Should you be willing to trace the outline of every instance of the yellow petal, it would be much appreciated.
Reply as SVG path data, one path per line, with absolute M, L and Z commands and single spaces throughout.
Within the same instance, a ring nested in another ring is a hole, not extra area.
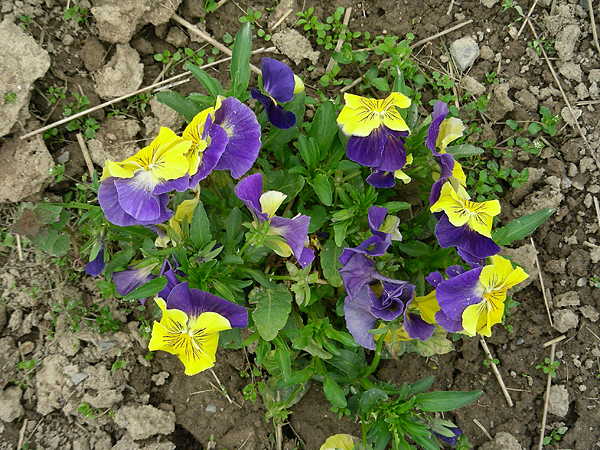
M 174 217 L 175 220 L 180 223 L 182 222 L 184 217 L 188 216 L 188 222 L 192 217 L 194 212 L 199 202 L 199 197 L 196 197 L 192 199 L 185 200 L 179 204 L 176 210 Z
M 497 323 L 501 323 L 504 312 L 504 302 L 506 299 L 506 289 L 501 289 L 492 292 L 484 294 L 484 298 L 488 304 L 487 324 L 489 328 L 490 327 Z
M 452 177 L 459 181 L 459 185 L 466 186 L 466 177 L 462 168 L 461 164 L 456 161 L 455 162 L 452 172 Z M 456 186 L 454 190 L 457 190 Z
M 211 107 L 198 113 L 188 125 L 185 129 L 182 135 L 183 139 L 192 141 L 194 146 L 198 144 L 202 139 L 204 128 L 208 115 L 214 112 L 215 108 Z
M 359 443 L 358 439 L 348 434 L 338 434 L 332 436 L 328 438 L 325 442 L 320 448 L 320 450 L 353 450 L 355 443 Z
M 269 219 L 273 217 L 278 208 L 287 197 L 288 196 L 278 191 L 267 191 L 261 195 L 259 200 L 261 205 L 262 212 L 268 215 Z
M 351 136 L 366 137 L 375 129 L 381 125 L 381 119 L 379 114 L 370 112 L 368 109 L 364 108 L 360 109 L 361 110 L 350 108 L 347 104 L 342 110 L 337 118 L 337 122 L 344 134 Z M 345 94 L 345 96 L 349 96 L 353 94 Z
M 483 299 L 480 303 L 468 306 L 464 311 L 462 315 L 462 326 L 467 335 L 473 336 L 484 326 L 487 321 L 487 301 Z
M 301 78 L 296 75 L 294 75 L 294 80 L 295 84 L 293 93 L 296 94 L 303 92 L 305 88 L 304 84 Z
M 436 294 L 435 290 L 423 297 L 415 297 L 411 305 L 415 303 L 421 314 L 422 319 L 429 324 L 433 324 L 437 323 L 435 319 L 435 314 L 441 309 L 436 298 Z
M 369 135 L 374 130 L 379 127 L 382 123 L 391 129 L 397 131 L 407 131 L 408 127 L 400 115 L 396 107 L 405 108 L 410 106 L 410 99 L 399 93 L 393 93 L 385 99 L 381 100 L 362 97 L 346 93 L 344 97 L 346 103 L 337 120 L 338 125 L 340 125 L 343 132 L 347 135 L 364 137 Z
M 441 123 L 437 140 L 436 145 L 440 149 L 440 153 L 445 153 L 445 150 L 449 143 L 457 139 L 463 135 L 464 126 L 461 120 L 457 118 L 448 118 Z

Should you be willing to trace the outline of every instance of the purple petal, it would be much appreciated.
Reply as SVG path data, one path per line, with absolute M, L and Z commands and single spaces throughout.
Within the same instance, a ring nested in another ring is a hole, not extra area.
M 407 283 L 402 286 L 395 286 L 387 282 L 383 282 L 383 292 L 381 300 L 378 296 L 372 297 L 372 306 L 370 309 L 371 314 L 377 318 L 387 321 L 392 321 L 403 313 L 405 306 L 405 300 L 402 295 L 402 291 Z M 398 288 L 400 289 L 398 293 Z
M 492 239 L 482 235 L 471 229 L 466 224 L 460 227 L 456 227 L 451 224 L 446 214 L 444 214 L 436 226 L 435 233 L 439 244 L 442 248 L 457 247 L 458 250 L 462 250 L 477 259 L 484 259 L 489 256 L 496 254 L 500 251 L 499 247 Z
M 372 275 L 375 270 L 375 264 L 372 260 L 361 254 L 355 252 L 347 261 L 343 268 L 339 269 L 344 285 L 349 296 L 352 298 L 357 295 L 364 285 L 368 284 L 374 279 Z
M 104 244 L 102 244 L 99 252 L 95 259 L 87 263 L 85 268 L 85 272 L 89 275 L 96 277 L 100 275 L 104 269 L 106 265 L 104 261 Z
M 462 430 L 458 427 L 450 427 L 446 426 L 445 428 L 446 428 L 451 431 L 454 432 L 454 436 L 450 437 L 444 436 L 436 432 L 432 429 L 432 432 L 439 440 L 444 442 L 452 446 L 455 445 L 459 437 L 459 436 L 463 434 Z
M 221 106 L 215 113 L 215 123 L 221 126 L 226 132 L 229 139 L 224 152 L 215 168 L 217 170 L 229 170 L 233 178 L 239 178 L 247 172 L 255 162 L 261 147 L 261 128 L 253 111 L 234 97 L 229 97 L 223 101 Z
M 463 330 L 462 323 L 462 318 L 455 320 L 449 318 L 442 310 L 441 310 L 436 312 L 435 317 L 436 322 L 444 329 L 449 332 L 454 333 L 460 332 Z
M 445 279 L 441 273 L 436 271 L 429 274 L 425 279 L 432 287 L 437 288 L 437 287 L 441 282 L 445 281 Z
M 458 255 L 472 268 L 476 268 L 485 266 L 486 262 L 485 258 L 479 258 L 463 249 L 459 248 L 457 250 Z
M 372 132 L 369 136 L 361 137 L 351 136 L 346 147 L 346 154 L 349 159 L 367 167 L 373 167 L 377 168 L 380 166 L 387 136 L 383 129 L 380 127 Z
M 276 216 L 272 217 L 270 224 L 270 231 L 274 232 L 277 235 L 281 236 L 290 247 L 297 260 L 300 260 L 302 254 L 304 249 L 304 245 L 307 240 L 308 234 L 308 229 L 310 222 L 310 217 L 304 215 L 300 215 L 292 219 L 283 218 Z
M 381 163 L 377 168 L 380 170 L 391 172 L 401 169 L 406 165 L 406 153 L 404 145 L 404 140 L 400 138 L 397 138 L 390 134 L 387 137 L 382 155 Z
M 261 222 L 268 219 L 268 215 L 266 213 L 262 213 L 262 207 L 260 203 L 260 197 L 262 193 L 262 173 L 258 173 L 249 176 L 239 182 L 234 189 L 235 194 L 250 210 L 253 214 L 259 218 Z
M 164 289 L 159 292 L 157 296 L 162 298 L 167 299 L 169 295 L 173 288 L 181 283 L 181 282 L 177 276 L 177 269 L 178 265 L 175 259 L 175 267 L 172 266 L 168 258 L 165 258 L 159 276 L 165 276 L 167 280 L 167 283 Z
M 371 173 L 366 180 L 370 185 L 376 188 L 391 188 L 395 186 L 395 178 L 393 172 L 387 172 L 372 168 Z
M 445 102 L 438 101 L 434 106 L 432 117 L 432 121 L 429 127 L 428 132 L 426 144 L 428 148 L 432 151 L 435 156 L 441 155 L 436 151 L 436 145 L 440 127 L 441 124 L 446 117 L 449 112 L 449 110 Z
M 358 344 L 367 349 L 375 350 L 374 335 L 368 331 L 375 328 L 377 320 L 370 312 L 370 308 L 372 304 L 371 299 L 376 296 L 369 287 L 365 285 L 360 291 L 360 293 L 352 298 L 346 297 L 344 304 L 344 312 L 346 323 L 348 330 Z
M 384 239 L 386 234 L 378 231 L 385 219 L 388 210 L 385 207 L 371 206 L 368 212 L 368 219 L 370 231 L 374 234 Z
M 213 169 L 215 169 L 225 150 L 228 140 L 227 134 L 223 128 L 218 125 L 214 124 L 209 131 L 210 143 L 209 145 L 202 154 L 202 159 L 197 172 L 189 179 L 189 188 L 195 188 L 199 182 L 207 177 Z
M 221 298 L 207 292 L 196 289 L 190 289 L 187 282 L 183 282 L 173 288 L 167 299 L 167 309 L 177 309 L 186 313 L 190 318 L 199 316 L 205 312 L 215 312 L 228 319 L 232 328 L 240 328 L 248 326 L 248 319 L 247 310 L 243 307 L 234 303 Z
M 440 169 L 440 177 L 433 185 L 431 190 L 431 194 L 429 200 L 431 206 L 436 203 L 440 196 L 442 187 L 446 182 L 453 174 L 453 170 L 455 163 L 453 156 L 448 153 L 446 154 L 442 154 L 437 158 Z
M 173 212 L 166 207 L 169 201 L 169 194 L 162 194 L 158 196 L 160 215 L 156 219 L 148 221 L 140 220 L 130 215 L 124 210 L 119 201 L 119 197 L 117 189 L 115 185 L 115 178 L 109 177 L 101 182 L 98 192 L 98 199 L 101 207 L 108 221 L 118 226 L 122 227 L 136 225 L 151 225 L 168 221 L 173 216 Z
M 169 180 L 164 182 L 157 185 L 152 192 L 153 195 L 158 195 L 170 192 L 175 190 L 179 192 L 183 192 L 188 189 L 189 185 L 189 175 L 185 174 L 184 176 L 174 180 Z
M 459 265 L 454 265 L 447 268 L 446 273 L 450 279 L 451 278 L 452 278 L 466 272 L 465 268 Z
M 422 341 L 429 339 L 432 335 L 435 329 L 435 324 L 429 324 L 422 319 L 420 315 L 412 313 L 405 313 L 404 320 L 404 328 L 408 335 L 412 339 L 418 339 Z
M 479 281 L 479 277 L 482 269 L 478 268 L 466 272 L 439 284 L 436 289 L 436 297 L 440 307 L 449 318 L 453 320 L 460 320 L 463 312 L 467 306 L 481 302 L 483 294 L 483 287 Z
M 160 206 L 158 200 L 147 187 L 144 183 L 140 183 L 140 177 L 145 176 L 142 172 L 138 172 L 131 178 L 121 179 L 117 178 L 114 182 L 119 196 L 119 203 L 126 213 L 141 221 L 147 222 L 154 221 L 160 214 Z
M 133 266 L 131 266 L 123 271 L 113 273 L 112 277 L 118 293 L 120 295 L 125 296 L 134 291 L 134 290 L 157 277 L 151 273 L 152 267 L 148 266 L 140 269 Z M 145 301 L 140 300 L 143 304 Z
M 302 252 L 300 256 L 297 260 L 300 265 L 303 269 L 307 267 L 307 266 L 311 264 L 315 257 L 315 255 L 314 250 L 308 247 L 303 247 L 303 248 Z
M 266 57 L 261 59 L 261 67 L 263 86 L 263 91 L 279 103 L 287 103 L 293 99 L 295 83 L 293 71 L 285 63 Z

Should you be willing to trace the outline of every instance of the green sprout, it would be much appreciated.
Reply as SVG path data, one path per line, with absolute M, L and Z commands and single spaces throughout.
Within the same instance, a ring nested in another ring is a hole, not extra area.
M 556 370 L 559 366 L 561 361 L 557 360 L 553 361 L 555 362 L 551 362 L 550 358 L 545 358 L 543 363 L 538 364 L 535 369 L 542 369 L 545 375 L 546 374 L 550 373 L 551 378 L 555 378 L 556 376 Z

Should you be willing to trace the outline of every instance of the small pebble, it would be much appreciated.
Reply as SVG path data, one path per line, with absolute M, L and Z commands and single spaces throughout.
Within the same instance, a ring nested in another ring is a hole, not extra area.
M 210 404 L 206 407 L 205 411 L 209 413 L 216 413 L 217 411 L 217 407 L 214 405 Z
M 114 340 L 110 340 L 106 341 L 100 341 L 99 346 L 100 351 L 105 351 L 110 349 L 114 347 L 118 344 L 118 341 Z
M 64 151 L 59 157 L 58 155 L 57 162 L 60 164 L 65 164 L 68 160 L 69 162 L 70 155 L 69 151 Z
M 515 342 L 516 345 L 520 345 L 524 344 L 525 340 L 522 338 L 517 338 Z
M 87 377 L 88 379 L 88 375 L 84 373 L 77 373 L 73 375 L 72 374 L 71 380 L 75 386 L 76 385 L 77 385 L 84 381 Z

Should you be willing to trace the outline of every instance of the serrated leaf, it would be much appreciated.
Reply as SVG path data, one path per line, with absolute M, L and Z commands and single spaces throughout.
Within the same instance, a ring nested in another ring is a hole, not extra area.
M 256 303 L 256 308 L 252 315 L 254 321 L 257 329 L 261 337 L 267 341 L 272 341 L 276 337 L 287 321 L 289 314 L 291 310 L 292 296 L 286 286 L 282 285 L 277 285 L 275 289 L 269 289 L 262 287 L 255 287 L 249 294 L 248 299 L 250 303 Z
M 513 220 L 512 222 L 505 226 L 492 232 L 492 238 L 496 244 L 503 246 L 509 245 L 516 240 L 523 239 L 532 233 L 549 217 L 555 212 L 554 208 L 547 208 L 521 217 L 521 218 Z
M 183 116 L 188 123 L 192 121 L 193 119 L 201 110 L 199 105 L 191 100 L 176 92 L 160 92 L 156 94 L 156 99 L 160 102 L 170 107 Z
M 167 281 L 166 277 L 163 276 L 152 280 L 137 288 L 133 291 L 124 297 L 123 301 L 127 301 L 141 299 L 153 296 L 166 287 Z
M 452 154 L 455 160 L 457 159 L 474 156 L 481 154 L 485 151 L 481 148 L 470 144 L 463 144 L 459 145 L 451 146 L 446 148 L 446 152 Z
M 194 211 L 190 225 L 190 237 L 196 249 L 200 249 L 213 239 L 210 230 L 210 224 L 202 202 L 200 200 Z
M 443 392 L 436 391 L 436 392 L 416 394 L 415 406 L 418 406 L 422 411 L 431 412 L 444 412 L 451 411 L 471 403 L 477 400 L 482 395 L 482 391 L 455 391 Z
M 338 268 L 342 267 L 339 258 L 343 250 L 342 248 L 337 246 L 334 240 L 328 240 L 323 246 L 320 254 L 321 260 L 321 266 L 323 270 L 323 274 L 327 281 L 334 287 L 340 287 L 342 284 L 342 280 Z

